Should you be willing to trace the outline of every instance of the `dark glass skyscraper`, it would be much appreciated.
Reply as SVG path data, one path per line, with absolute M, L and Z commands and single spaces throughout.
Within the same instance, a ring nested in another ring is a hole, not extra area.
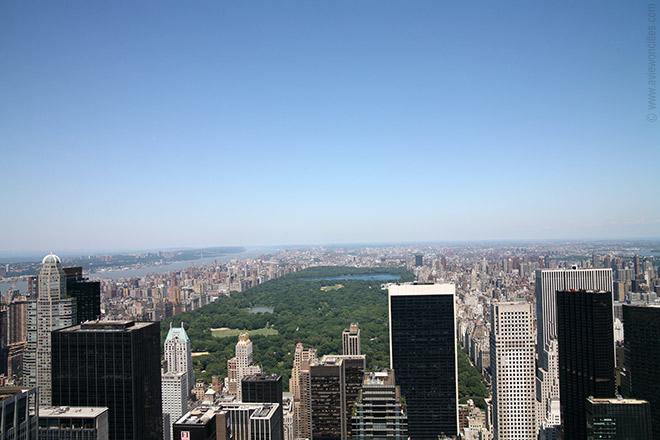
M 401 392 L 406 397 L 409 435 L 413 440 L 437 440 L 439 436 L 458 436 L 458 398 L 455 326 L 455 286 L 451 284 L 401 284 L 389 286 L 390 348 L 391 367 L 394 369 Z
M 104 406 L 109 407 L 110 440 L 162 440 L 163 436 L 160 370 L 160 328 L 157 322 L 90 322 L 69 327 L 52 332 L 52 368 L 53 406 Z
M 89 321 L 98 320 L 101 314 L 100 307 L 100 281 L 90 281 L 82 276 L 82 267 L 66 267 L 64 270 L 66 277 L 66 290 L 68 295 L 76 299 L 77 317 L 77 323 Z
M 607 291 L 580 290 L 557 291 L 557 330 L 559 361 L 559 373 L 561 417 L 564 439 L 585 439 L 587 435 L 586 426 L 586 406 L 588 397 L 603 398 L 611 398 L 615 396 L 615 374 L 612 293 Z
M 649 401 L 651 409 L 651 423 L 654 439 L 660 439 L 660 377 L 658 370 L 660 363 L 660 307 L 654 306 L 639 306 L 623 305 L 624 334 L 624 348 L 625 352 L 624 365 L 625 376 L 623 382 L 623 391 L 625 396 Z
M 282 380 L 281 375 L 264 373 L 259 373 L 244 377 L 241 384 L 242 388 L 242 401 L 248 403 L 275 403 L 279 404 L 276 418 L 279 424 L 280 438 L 284 438 L 283 429 L 283 417 Z

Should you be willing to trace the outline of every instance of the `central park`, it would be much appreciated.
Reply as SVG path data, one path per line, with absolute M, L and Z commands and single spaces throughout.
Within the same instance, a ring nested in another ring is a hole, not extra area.
M 299 341 L 307 348 L 316 348 L 319 356 L 342 353 L 341 333 L 354 321 L 360 324 L 362 354 L 366 355 L 367 371 L 378 371 L 389 367 L 388 292 L 383 287 L 383 279 L 399 282 L 414 281 L 413 273 L 403 268 L 315 267 L 281 277 L 256 286 L 243 292 L 232 292 L 230 296 L 221 296 L 215 302 L 191 312 L 182 313 L 161 322 L 161 332 L 163 341 L 171 321 L 176 327 L 182 322 L 191 341 L 196 378 L 208 384 L 214 374 L 222 378 L 227 376 L 227 360 L 233 357 L 238 334 L 244 331 L 248 332 L 253 343 L 254 365 L 262 365 L 264 372 L 280 374 L 286 390 L 293 365 L 293 353 Z M 458 349 L 459 397 L 461 404 L 472 398 L 482 409 L 488 390 L 478 369 L 471 365 L 466 352 Z

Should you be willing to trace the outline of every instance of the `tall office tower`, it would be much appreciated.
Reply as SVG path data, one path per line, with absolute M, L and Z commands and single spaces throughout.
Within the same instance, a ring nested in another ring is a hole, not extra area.
M 108 411 L 108 407 L 47 407 L 45 408 L 39 408 L 39 438 L 50 440 L 71 440 L 75 439 L 88 440 L 107 440 L 109 434 Z
M 30 402 L 37 402 L 37 398 L 38 390 L 35 388 L 27 389 L 20 387 L 0 387 L 0 421 L 0 439 L 34 440 L 38 440 L 38 403 L 35 409 L 30 408 Z
M 27 316 L 28 302 L 26 296 L 23 296 L 13 299 L 9 305 L 9 344 L 24 343 L 27 341 Z
M 360 342 L 360 331 L 358 323 L 352 323 L 348 329 L 344 329 L 342 333 L 342 341 L 343 355 L 361 355 Z
M 493 383 L 494 435 L 495 440 L 536 439 L 537 431 L 535 383 L 535 354 L 534 321 L 531 304 L 524 302 L 494 302 L 492 306 L 490 340 L 492 385 Z
M 394 284 L 389 286 L 389 320 L 391 368 L 395 371 L 398 385 L 406 399 L 408 412 L 408 428 L 410 437 L 416 440 L 432 439 L 437 440 L 438 436 L 458 436 L 458 400 L 455 310 L 455 286 L 451 284 Z
M 552 402 L 560 399 L 559 380 L 556 345 L 550 342 L 557 340 L 556 292 L 560 290 L 583 289 L 613 291 L 613 281 L 612 270 L 608 268 L 596 269 L 580 269 L 573 267 L 569 269 L 536 270 L 536 285 L 535 289 L 536 297 L 537 325 L 537 352 L 538 356 L 537 385 L 538 411 L 540 424 L 552 422 L 543 416 L 552 413 Z
M 278 403 L 277 411 L 279 414 L 275 417 L 279 421 L 280 437 L 284 437 L 283 426 L 283 413 L 282 380 L 281 376 L 276 374 L 259 373 L 246 376 L 242 379 L 241 385 L 242 387 L 242 396 L 243 402 L 250 403 Z
M 561 421 L 564 439 L 586 439 L 586 401 L 588 397 L 605 398 L 615 397 L 615 376 L 612 291 L 571 290 L 557 292 L 557 328 L 559 364 Z
M 598 399 L 589 397 L 586 404 L 587 438 L 603 440 L 653 440 L 651 425 L 651 414 L 649 402 L 643 400 L 614 398 L 608 399 Z
M 312 431 L 312 439 L 338 439 L 345 440 L 351 437 L 351 417 L 353 406 L 358 397 L 363 381 L 366 364 L 366 359 L 364 355 L 355 356 L 331 355 L 323 358 L 310 366 L 310 384 Z
M 9 308 L 7 304 L 0 304 L 0 374 L 7 376 L 8 372 L 9 342 Z
M 168 430 L 168 438 L 172 439 L 173 431 L 172 425 L 174 421 L 178 420 L 187 410 L 187 403 L 189 392 L 187 385 L 187 374 L 184 370 L 180 372 L 163 372 L 161 376 L 162 412 L 164 414 L 169 415 L 169 423 L 163 428 Z
M 160 370 L 160 329 L 157 322 L 102 321 L 84 323 L 52 332 L 53 356 L 52 368 L 53 384 L 53 405 L 58 406 L 104 406 L 109 407 L 110 439 L 153 440 L 162 440 L 163 436 Z
M 660 364 L 660 351 L 659 347 L 660 335 L 660 306 L 639 306 L 623 305 L 624 336 L 624 367 L 625 375 L 623 383 L 623 389 L 625 397 L 644 399 L 650 403 L 651 410 L 653 437 L 660 440 L 660 376 L 657 369 Z
M 415 267 L 419 267 L 423 266 L 423 255 L 421 254 L 416 254 L 414 255 L 415 263 Z
M 408 439 L 406 407 L 398 386 L 395 383 L 394 372 L 391 370 L 383 372 L 370 373 L 366 375 L 352 414 L 352 440 L 368 440 L 378 438 L 386 438 L 392 440 L 404 440 Z
M 235 348 L 235 357 L 228 360 L 227 364 L 228 374 L 228 379 L 229 394 L 235 395 L 240 402 L 242 399 L 242 390 L 241 383 L 243 378 L 247 375 L 261 373 L 261 367 L 252 365 L 253 356 L 252 358 L 253 348 L 248 333 L 241 333 Z
M 167 371 L 173 373 L 186 372 L 186 391 L 189 392 L 195 385 L 194 371 L 192 363 L 191 346 L 191 342 L 185 331 L 182 322 L 180 328 L 173 328 L 170 322 L 170 328 L 164 344 L 165 360 L 167 364 Z
M 311 438 L 311 405 L 310 382 L 310 363 L 317 361 L 317 353 L 315 349 L 304 349 L 302 343 L 298 343 L 294 355 L 294 359 L 289 388 L 294 400 L 295 438 Z
M 312 432 L 311 438 L 318 440 L 346 440 L 342 435 L 345 431 L 345 426 L 342 426 L 342 416 L 345 411 L 345 401 L 342 406 L 342 390 L 345 386 L 345 379 L 343 375 L 343 370 L 338 363 L 321 363 L 310 365 L 310 381 Z
M 39 387 L 39 404 L 45 406 L 50 406 L 52 402 L 51 373 L 51 331 L 72 325 L 76 320 L 75 299 L 66 297 L 66 279 L 59 257 L 49 253 L 42 261 L 42 266 L 37 279 L 37 299 L 29 302 L 28 307 L 28 339 L 27 348 L 24 356 L 25 384 L 30 387 Z
M 76 302 L 77 319 L 76 323 L 96 320 L 100 319 L 101 314 L 100 305 L 100 281 L 90 281 L 82 276 L 82 267 L 68 267 L 63 269 L 66 276 L 66 287 L 68 296 L 75 298 Z

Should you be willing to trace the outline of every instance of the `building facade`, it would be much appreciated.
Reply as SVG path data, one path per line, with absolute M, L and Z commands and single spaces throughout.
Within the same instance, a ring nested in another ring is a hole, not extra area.
M 50 254 L 43 259 L 41 269 L 37 278 L 37 298 L 28 302 L 28 335 L 27 346 L 24 356 L 24 362 L 25 384 L 29 387 L 39 387 L 39 403 L 43 406 L 50 406 L 52 402 L 51 363 L 51 331 L 70 326 L 76 322 L 76 308 L 75 299 L 66 297 L 66 276 L 61 265 L 61 260 L 56 255 Z
M 261 367 L 252 365 L 253 359 L 253 346 L 248 333 L 240 333 L 238 342 L 235 347 L 235 357 L 227 360 L 228 380 L 228 390 L 229 394 L 237 396 L 238 401 L 242 401 L 242 389 L 241 384 L 242 380 L 245 376 L 262 372 Z
M 348 329 L 344 329 L 342 333 L 342 347 L 343 355 L 361 355 L 360 340 L 360 331 L 358 323 L 352 323 Z
M 552 342 L 557 340 L 556 292 L 562 290 L 580 289 L 613 291 L 613 277 L 612 270 L 608 268 L 586 269 L 574 267 L 568 269 L 541 269 L 536 271 L 536 282 L 535 287 L 537 322 L 537 349 L 538 359 L 537 382 L 537 404 L 538 424 L 550 426 L 559 419 L 559 415 L 553 412 L 554 405 L 560 398 L 557 344 Z
M 625 376 L 623 382 L 624 397 L 643 399 L 649 402 L 651 414 L 653 435 L 655 439 L 660 439 L 660 376 L 657 371 L 660 364 L 660 351 L 658 347 L 660 339 L 660 306 L 641 306 L 623 305 L 624 334 L 624 368 Z
M 391 370 L 384 372 L 368 373 L 365 377 L 360 393 L 352 411 L 352 429 L 351 440 L 372 440 L 386 438 L 392 440 L 408 440 L 406 406 L 403 398 L 400 393 L 399 387 L 395 384 L 394 372 Z
M 163 372 L 161 377 L 162 395 L 162 413 L 169 415 L 170 421 L 165 428 L 169 431 L 170 439 L 173 433 L 172 428 L 173 422 L 179 419 L 187 410 L 188 391 L 187 386 L 187 374 L 184 370 L 180 372 Z
M 310 364 L 316 362 L 317 358 L 317 353 L 315 349 L 311 348 L 305 349 L 302 343 L 298 343 L 295 351 L 292 371 L 290 381 L 289 389 L 293 396 L 293 404 L 295 435 L 296 438 L 311 438 L 311 405 L 310 382 Z
M 586 407 L 587 435 L 587 440 L 653 440 L 651 426 L 651 411 L 649 403 L 643 400 L 614 398 L 610 399 L 604 399 L 588 398 Z
M 452 437 L 458 435 L 458 385 L 455 312 L 455 286 L 451 284 L 394 284 L 389 286 L 390 354 L 391 368 L 394 369 L 401 392 L 406 397 L 409 435 L 416 440 L 437 440 L 438 436 Z
M 608 291 L 580 290 L 576 291 L 557 291 L 557 335 L 558 339 L 561 419 L 564 440 L 586 438 L 586 403 L 588 397 L 603 398 L 615 397 L 615 376 L 613 318 L 612 293 Z
M 0 439 L 15 440 L 38 440 L 38 392 L 37 388 L 33 388 L 29 389 L 16 387 L 0 387 Z M 31 410 L 30 405 L 31 401 L 36 403 L 35 408 Z
M 38 431 L 40 440 L 109 440 L 109 434 L 108 407 L 66 407 L 47 407 L 39 409 L 39 426 Z
M 109 321 L 84 323 L 52 332 L 53 349 L 53 404 L 57 406 L 104 406 L 109 408 L 110 440 L 163 440 L 161 383 L 160 376 L 160 328 L 157 322 Z
M 494 302 L 491 309 L 491 326 L 490 339 L 491 361 L 494 436 L 495 440 L 506 440 L 535 439 L 537 431 L 535 378 L 535 353 L 534 320 L 531 304 L 524 302 Z
M 164 344 L 165 359 L 167 367 L 167 372 L 175 373 L 184 372 L 186 376 L 186 390 L 189 392 L 195 385 L 194 371 L 192 361 L 191 341 L 186 333 L 182 322 L 180 328 L 174 328 L 170 322 L 170 328 Z

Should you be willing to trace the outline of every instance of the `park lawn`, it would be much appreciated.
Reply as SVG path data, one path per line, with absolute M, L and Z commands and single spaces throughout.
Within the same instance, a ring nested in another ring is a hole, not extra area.
M 236 337 L 243 333 L 247 333 L 252 336 L 257 335 L 268 336 L 280 334 L 277 330 L 271 327 L 252 330 L 230 329 L 211 329 L 212 335 L 218 338 Z
M 331 286 L 327 286 L 321 287 L 320 291 L 321 290 L 326 292 L 331 291 L 335 291 L 344 288 L 344 285 L 340 284 L 338 284 Z

